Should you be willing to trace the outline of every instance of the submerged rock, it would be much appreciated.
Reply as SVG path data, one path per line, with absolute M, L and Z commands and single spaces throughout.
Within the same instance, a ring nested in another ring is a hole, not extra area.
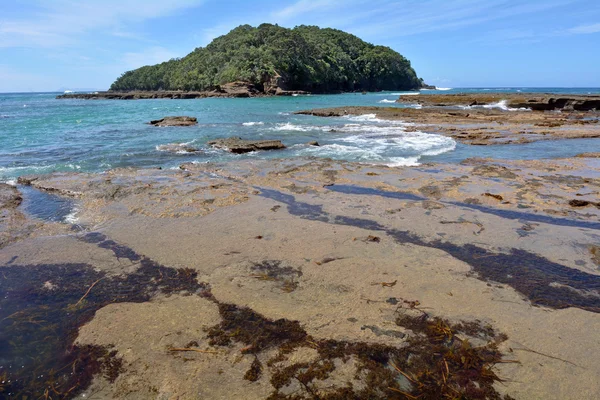
M 165 117 L 159 120 L 154 120 L 150 121 L 151 125 L 162 127 L 171 126 L 192 126 L 197 124 L 197 118 L 193 117 L 183 116 L 171 116 L 169 117 Z
M 575 157 L 580 158 L 600 158 L 600 152 L 590 152 L 588 153 L 582 153 L 575 156 Z
M 195 153 L 201 151 L 197 148 L 184 143 L 170 143 L 168 144 L 160 145 L 155 148 L 159 151 L 177 153 Z
M 226 150 L 230 152 L 238 154 L 262 150 L 275 150 L 284 149 L 287 147 L 279 140 L 245 140 L 238 137 L 229 137 L 231 138 L 220 139 L 208 142 L 208 144 L 216 148 Z

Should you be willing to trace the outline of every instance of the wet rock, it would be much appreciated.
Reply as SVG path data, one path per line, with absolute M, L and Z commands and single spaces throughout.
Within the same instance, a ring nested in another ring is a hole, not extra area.
M 491 197 L 499 201 L 502 201 L 503 199 L 504 198 L 500 195 L 494 194 L 487 192 L 482 195 L 483 196 Z
M 159 120 L 153 120 L 149 123 L 154 126 L 164 127 L 173 126 L 190 126 L 197 125 L 197 118 L 193 117 L 185 116 L 172 116 L 168 117 L 165 117 Z
M 238 137 L 232 137 L 230 138 L 220 139 L 208 142 L 208 144 L 216 148 L 225 150 L 237 154 L 245 153 L 262 150 L 275 150 L 284 149 L 287 147 L 279 140 L 245 140 Z
M 600 152 L 589 152 L 587 153 L 582 153 L 575 156 L 575 157 L 582 158 L 600 158 Z
M 600 246 L 590 245 L 589 248 L 590 253 L 592 257 L 592 261 L 598 266 L 600 266 Z
M 371 331 L 377 336 L 387 336 L 401 339 L 405 337 L 407 335 L 404 333 L 399 331 L 393 330 L 389 330 L 383 329 L 373 325 L 366 325 L 361 327 L 361 330 L 367 330 L 367 329 Z
M 316 141 L 311 141 L 307 143 L 307 145 L 312 146 L 320 146 L 320 144 Z
M 4 183 L 0 183 L 0 209 L 13 209 L 19 206 L 22 202 L 22 198 L 18 190 L 13 186 Z
M 573 207 L 580 207 L 595 206 L 600 209 L 600 202 L 596 202 L 581 200 L 575 199 L 570 201 L 569 200 L 569 205 Z
M 201 151 L 197 148 L 184 143 L 169 143 L 171 144 L 160 145 L 155 148 L 159 151 L 169 152 L 176 153 L 195 153 Z

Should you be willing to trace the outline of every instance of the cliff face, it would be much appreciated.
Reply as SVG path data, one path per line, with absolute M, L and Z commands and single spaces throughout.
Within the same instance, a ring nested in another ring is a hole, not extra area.
M 171 60 L 154 66 L 147 66 L 125 73 L 111 85 L 111 91 L 151 91 L 164 90 L 209 91 L 229 83 L 239 81 L 254 85 L 260 91 L 267 94 L 274 94 L 278 91 L 303 91 L 327 93 L 341 91 L 374 90 L 407 90 L 420 88 L 423 84 L 406 58 L 387 47 L 373 45 L 342 31 L 311 26 L 300 26 L 293 29 L 286 29 L 276 25 L 264 24 L 256 28 L 248 25 L 241 26 L 216 39 L 204 48 L 198 48 L 184 58 Z

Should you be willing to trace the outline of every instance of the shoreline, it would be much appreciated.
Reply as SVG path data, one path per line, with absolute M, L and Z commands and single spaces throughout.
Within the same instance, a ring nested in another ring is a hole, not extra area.
M 600 138 L 600 112 L 594 108 L 585 112 L 576 108 L 587 109 L 600 103 L 600 96 L 572 96 L 559 99 L 552 97 L 527 94 L 511 95 L 436 95 L 402 96 L 397 101 L 417 105 L 409 108 L 369 106 L 340 107 L 297 111 L 296 115 L 309 115 L 323 117 L 337 117 L 353 115 L 375 114 L 378 119 L 400 121 L 413 124 L 406 129 L 416 131 L 421 130 L 426 132 L 442 134 L 467 145 L 521 144 L 544 140 L 586 138 Z M 553 109 L 544 111 L 534 111 L 528 108 L 522 108 L 524 104 L 537 109 Z
M 458 164 L 426 164 L 416 167 L 392 168 L 321 159 L 251 160 L 214 164 L 182 164 L 179 170 L 121 169 L 98 173 L 60 173 L 20 178 L 20 184 L 75 200 L 78 210 L 76 217 L 84 231 L 70 231 L 70 225 L 32 219 L 13 201 L 5 201 L 1 210 L 9 219 L 38 225 L 29 232 L 0 230 L 18 235 L 0 247 L 0 265 L 9 280 L 20 271 L 32 271 L 18 279 L 37 283 L 40 268 L 46 271 L 38 291 L 72 311 L 94 310 L 77 329 L 76 349 L 108 349 L 100 359 L 108 369 L 81 387 L 90 398 L 126 398 L 126 393 L 187 397 L 193 393 L 212 398 L 231 394 L 257 399 L 294 392 L 309 396 L 292 378 L 279 388 L 273 379 L 284 379 L 283 371 L 303 371 L 303 364 L 328 365 L 323 380 L 310 378 L 309 387 L 324 396 L 351 383 L 355 391 L 367 387 L 353 377 L 360 367 L 380 376 L 384 371 L 368 363 L 359 349 L 344 354 L 324 352 L 332 343 L 361 345 L 365 351 L 384 351 L 393 353 L 395 366 L 403 360 L 401 349 L 421 337 L 412 317 L 440 319 L 459 337 L 482 347 L 496 340 L 503 362 L 494 364 L 494 372 L 504 381 L 487 388 L 516 399 L 551 396 L 591 399 L 599 389 L 595 333 L 600 329 L 600 249 L 597 244 L 600 209 L 595 203 L 600 189 L 600 166 L 597 158 L 581 157 L 567 159 L 520 161 L 470 159 Z M 138 280 L 151 288 L 139 287 L 141 299 L 119 291 L 125 281 L 137 288 Z M 237 312 L 247 321 L 250 312 L 259 325 L 234 325 Z M 240 328 L 241 337 L 225 345 L 218 340 L 232 332 Z M 59 277 L 69 271 L 80 271 L 71 286 Z M 268 326 L 285 327 L 287 333 L 267 334 Z M 417 366 L 401 364 L 400 368 L 419 374 Z M 259 345 L 245 336 L 268 338 Z M 3 322 L 11 329 L 21 327 L 10 319 Z M 15 188 L 1 199 L 15 199 Z M 166 286 L 151 289 L 153 282 L 163 282 Z M 456 324 L 471 325 L 469 333 Z M 449 362 L 454 374 L 461 370 Z

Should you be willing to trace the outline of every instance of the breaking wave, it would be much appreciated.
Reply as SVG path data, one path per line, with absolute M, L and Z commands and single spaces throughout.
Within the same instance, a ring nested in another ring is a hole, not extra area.
M 174 143 L 164 144 L 156 146 L 157 151 L 173 153 L 178 154 L 186 154 L 197 153 L 201 151 L 201 150 L 193 146 L 191 141 L 187 143 Z
M 344 159 L 353 161 L 394 166 L 418 165 L 421 156 L 432 156 L 442 154 L 456 149 L 456 143 L 453 139 L 440 135 L 427 133 L 419 131 L 407 132 L 406 127 L 413 125 L 399 121 L 389 126 L 390 121 L 380 121 L 372 113 L 358 117 L 347 117 L 355 120 L 359 118 L 366 123 L 375 121 L 380 123 L 371 125 L 356 123 L 347 124 L 335 128 L 336 136 L 325 139 L 335 140 L 335 143 L 323 143 L 318 147 L 298 146 L 297 155 L 326 157 L 336 159 Z
M 498 101 L 500 102 L 489 104 L 484 105 L 464 106 L 460 106 L 460 108 L 465 109 L 483 108 L 486 109 L 500 109 L 506 111 L 531 111 L 531 109 L 527 108 L 514 108 L 508 107 L 508 102 L 509 101 L 505 100 Z

